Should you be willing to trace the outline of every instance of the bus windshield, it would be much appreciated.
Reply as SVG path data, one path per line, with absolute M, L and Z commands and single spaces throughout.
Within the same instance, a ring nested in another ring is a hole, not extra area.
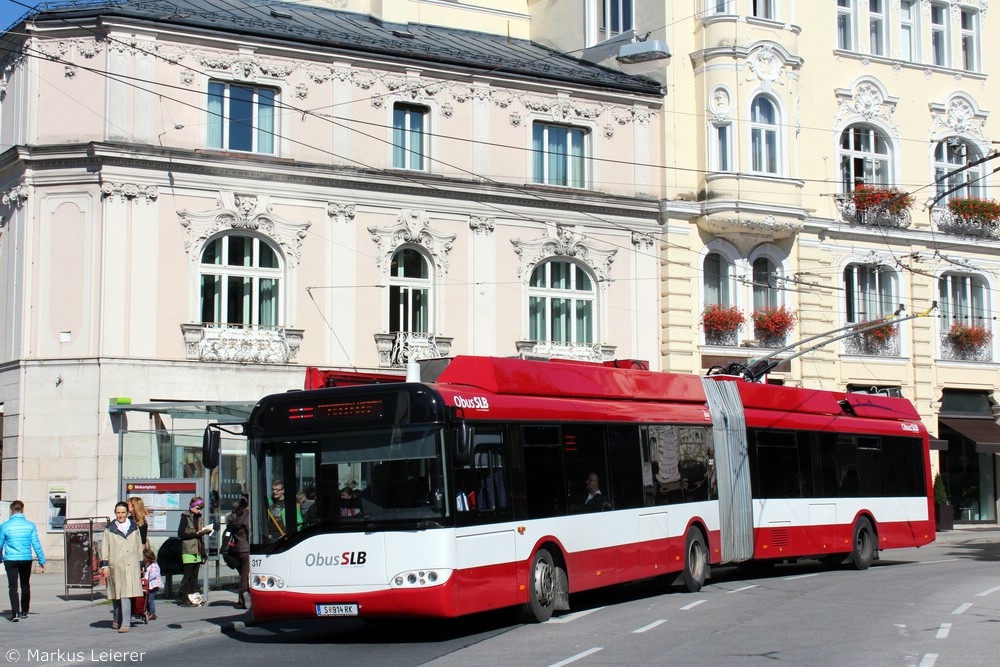
M 449 514 L 443 458 L 444 431 L 441 425 L 411 425 L 362 429 L 341 430 L 294 439 L 282 437 L 258 441 L 261 478 L 264 485 L 260 496 L 267 500 L 257 513 L 257 542 L 271 544 L 295 534 L 326 530 L 356 531 L 369 524 L 395 524 L 402 528 L 430 527 Z

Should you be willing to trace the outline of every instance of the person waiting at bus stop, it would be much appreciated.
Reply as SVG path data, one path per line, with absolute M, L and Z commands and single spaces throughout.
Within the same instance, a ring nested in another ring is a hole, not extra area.
M 129 505 L 125 502 L 118 502 L 115 507 L 115 519 L 106 526 L 101 543 L 101 572 L 108 580 L 108 595 L 113 601 L 113 617 L 112 628 L 124 633 L 129 631 L 131 615 L 131 599 L 143 596 L 140 565 L 143 555 L 143 551 L 138 525 L 129 518 Z
M 203 526 L 202 512 L 205 506 L 205 501 L 200 497 L 196 497 L 191 500 L 188 511 L 182 513 L 178 531 L 178 537 L 181 541 L 181 553 L 183 572 L 183 576 L 180 589 L 181 601 L 182 606 L 198 606 L 204 603 L 204 599 L 196 590 L 199 569 L 207 552 L 201 537 L 212 532 L 212 528 Z

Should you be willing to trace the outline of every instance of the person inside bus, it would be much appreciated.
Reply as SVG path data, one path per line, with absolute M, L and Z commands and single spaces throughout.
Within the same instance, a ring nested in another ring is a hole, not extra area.
M 343 517 L 352 517 L 360 514 L 360 509 L 355 505 L 354 496 L 349 486 L 345 486 L 341 491 L 340 515 Z
M 600 511 L 605 508 L 605 504 L 604 497 L 600 489 L 599 477 L 595 472 L 589 473 L 585 483 L 587 492 L 587 496 L 584 505 L 585 511 Z
M 273 539 L 284 536 L 286 532 L 285 499 L 285 490 L 283 482 L 279 480 L 272 483 L 272 496 L 269 500 L 268 517 L 268 530 L 269 536 Z M 296 529 L 302 525 L 302 514 L 297 504 L 296 507 Z

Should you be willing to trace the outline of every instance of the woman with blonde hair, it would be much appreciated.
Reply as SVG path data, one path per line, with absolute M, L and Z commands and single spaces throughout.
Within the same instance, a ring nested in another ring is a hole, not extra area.
M 149 512 L 146 510 L 143 499 L 138 496 L 128 497 L 128 507 L 132 520 L 134 520 L 139 529 L 141 543 L 144 549 L 149 547 L 148 536 L 148 527 L 147 516 Z

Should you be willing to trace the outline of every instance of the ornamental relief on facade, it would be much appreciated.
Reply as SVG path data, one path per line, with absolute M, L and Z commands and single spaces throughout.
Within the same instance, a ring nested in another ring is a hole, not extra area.
M 931 124 L 928 134 L 928 140 L 931 140 L 942 132 L 961 134 L 974 137 L 983 143 L 989 140 L 985 130 L 985 126 L 988 114 L 979 110 L 978 106 L 975 101 L 963 95 L 956 95 L 945 104 L 939 104 L 933 103 L 929 105 L 931 113 Z
M 200 262 L 200 251 L 205 241 L 217 233 L 229 230 L 238 231 L 251 231 L 269 239 L 281 248 L 288 266 L 295 267 L 301 258 L 301 243 L 312 223 L 308 221 L 291 221 L 275 214 L 271 208 L 269 195 L 253 195 L 222 191 L 215 210 L 200 212 L 181 210 L 177 212 L 182 226 L 186 228 L 185 250 L 192 262 Z
M 72 53 L 91 59 L 107 49 L 134 56 L 154 54 L 158 58 L 182 68 L 179 74 L 181 83 L 186 86 L 194 84 L 198 72 L 185 62 L 195 64 L 209 75 L 213 72 L 227 72 L 240 80 L 251 81 L 261 76 L 284 80 L 295 99 L 304 100 L 310 95 L 308 82 L 321 85 L 333 80 L 351 84 L 360 90 L 369 92 L 372 107 L 384 107 L 386 95 L 401 96 L 416 101 L 445 97 L 441 102 L 444 118 L 453 117 L 454 105 L 476 100 L 492 104 L 509 112 L 511 125 L 519 126 L 525 112 L 550 113 L 556 120 L 571 121 L 575 119 L 595 120 L 608 116 L 606 127 L 631 123 L 646 125 L 656 112 L 644 107 L 632 107 L 604 102 L 585 102 L 560 96 L 496 89 L 484 84 L 471 85 L 460 82 L 429 80 L 419 75 L 406 75 L 395 72 L 381 72 L 336 64 L 326 64 L 266 57 L 251 51 L 227 52 L 158 42 L 133 36 L 97 36 L 62 40 L 28 40 L 24 49 L 38 51 L 50 58 L 67 64 L 66 77 L 76 75 Z M 756 76 L 769 83 L 782 77 L 784 70 L 780 56 L 771 56 L 770 44 L 751 53 L 749 62 Z M 9 71 L 25 58 L 22 52 L 0 61 L 0 94 L 5 89 Z M 288 81 L 297 70 L 303 73 L 305 81 Z M 605 129 L 606 136 L 613 136 L 614 131 Z
M 376 263 L 385 275 L 390 271 L 392 255 L 403 245 L 420 245 L 432 256 L 436 277 L 442 277 L 448 272 L 449 254 L 456 238 L 455 234 L 444 234 L 430 227 L 425 210 L 405 209 L 397 217 L 397 225 L 384 228 L 368 227 L 372 240 L 378 247 Z
M 103 196 L 113 201 L 127 202 L 128 201 L 139 201 L 145 203 L 149 203 L 158 197 L 158 186 L 152 185 L 129 183 L 118 183 L 105 181 L 101 183 L 101 191 Z
M 542 238 L 525 240 L 521 239 L 511 239 L 515 253 L 519 255 L 518 276 L 524 281 L 530 280 L 531 273 L 539 262 L 554 257 L 570 257 L 578 259 L 592 269 L 602 292 L 606 292 L 609 285 L 613 280 L 611 276 L 611 268 L 618 249 L 600 244 L 587 237 L 580 226 L 560 226 L 555 227 L 554 236 L 551 231 Z
M 900 136 L 900 129 L 895 119 L 895 112 L 898 98 L 888 96 L 881 85 L 870 79 L 863 79 L 857 83 L 853 89 L 838 89 L 834 91 L 838 99 L 838 110 L 833 122 L 834 128 L 839 127 L 844 120 L 853 116 L 858 116 L 868 121 L 876 120 L 881 121 L 891 129 L 894 135 Z

